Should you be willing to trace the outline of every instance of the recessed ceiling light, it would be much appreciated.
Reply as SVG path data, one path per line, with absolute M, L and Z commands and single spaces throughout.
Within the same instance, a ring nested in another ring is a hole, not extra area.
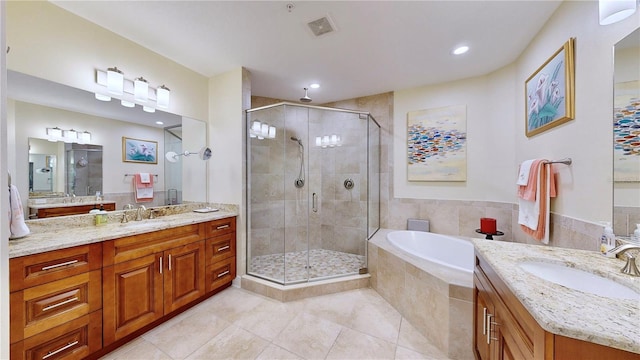
M 320 86 L 320 84 L 316 83 L 312 83 L 314 84 L 310 84 L 309 87 L 315 89 L 319 88 Z
M 163 125 L 164 123 L 161 121 L 156 121 L 155 123 L 159 125 Z
M 469 47 L 467 46 L 460 46 L 452 51 L 453 54 L 456 55 L 460 55 L 466 53 L 469 49 Z

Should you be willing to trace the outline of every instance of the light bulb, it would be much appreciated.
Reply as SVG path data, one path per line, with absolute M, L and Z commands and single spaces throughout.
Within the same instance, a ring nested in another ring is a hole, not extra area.
M 147 80 L 142 77 L 141 77 L 134 79 L 134 96 L 135 100 L 142 102 L 146 102 L 148 99 L 148 84 Z

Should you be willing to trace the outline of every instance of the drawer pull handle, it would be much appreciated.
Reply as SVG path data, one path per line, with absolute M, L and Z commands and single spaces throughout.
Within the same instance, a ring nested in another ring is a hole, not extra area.
M 230 273 L 230 271 L 226 271 L 217 275 L 217 278 L 220 278 Z
M 487 313 L 487 309 L 485 306 L 483 309 L 483 335 L 486 335 L 487 325 L 486 327 Z
M 159 265 L 160 263 L 159 269 L 159 273 L 162 274 L 163 272 L 163 257 L 160 257 L 159 260 Z
M 219 252 L 229 249 L 231 247 L 228 245 L 221 247 L 216 251 Z
M 228 228 L 231 226 L 228 224 L 224 224 L 226 225 L 217 226 L 217 228 L 215 229 L 219 230 Z
M 487 314 L 486 333 L 486 340 L 487 344 L 490 344 L 491 342 L 491 325 L 492 321 L 491 320 L 494 315 L 490 314 Z
M 172 264 L 171 258 L 171 254 L 169 254 L 168 257 L 168 270 L 171 271 L 172 269 L 172 267 L 171 262 Z
M 46 311 L 62 306 L 66 304 L 74 302 L 79 300 L 78 297 L 73 297 L 61 302 L 51 305 L 47 306 L 42 309 L 43 312 Z
M 42 271 L 50 270 L 56 268 L 65 266 L 73 264 L 78 262 L 78 260 L 73 260 L 62 263 L 53 265 L 42 267 Z
M 48 352 L 47 355 L 43 356 L 42 359 L 44 360 L 59 353 L 72 347 L 78 344 L 79 342 L 77 339 L 76 341 L 69 343 L 66 345 L 54 351 Z

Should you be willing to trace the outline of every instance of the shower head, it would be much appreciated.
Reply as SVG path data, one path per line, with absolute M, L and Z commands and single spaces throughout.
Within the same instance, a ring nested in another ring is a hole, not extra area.
M 304 97 L 300 98 L 300 102 L 307 103 L 311 102 L 312 100 L 308 95 L 308 88 L 304 87 L 306 88 L 302 88 L 305 90 L 305 94 Z
M 302 146 L 303 146 L 302 141 L 301 143 L 301 139 L 292 136 L 292 137 L 289 138 L 292 140 L 298 142 L 299 145 Z

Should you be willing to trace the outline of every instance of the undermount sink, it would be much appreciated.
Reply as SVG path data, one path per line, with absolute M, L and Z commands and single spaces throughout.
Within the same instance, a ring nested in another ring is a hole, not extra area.
M 531 274 L 540 278 L 572 289 L 597 295 L 610 298 L 640 300 L 640 294 L 632 289 L 616 282 L 598 275 L 563 265 L 537 261 L 529 261 L 519 264 L 519 267 Z

